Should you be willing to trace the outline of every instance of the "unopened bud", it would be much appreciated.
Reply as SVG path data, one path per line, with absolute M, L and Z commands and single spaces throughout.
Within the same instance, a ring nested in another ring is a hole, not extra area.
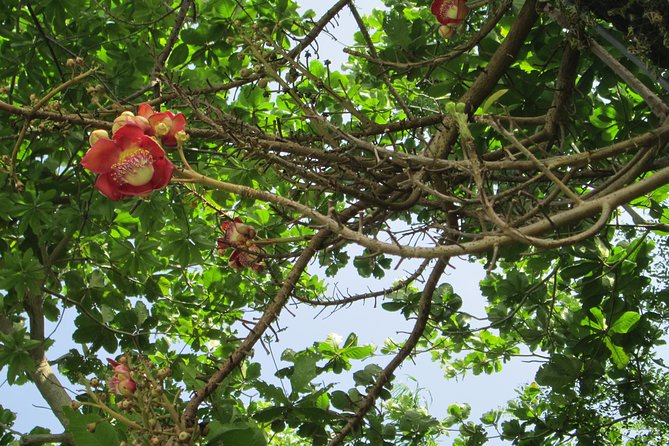
M 454 36 L 455 34 L 455 28 L 450 26 L 443 25 L 439 27 L 439 33 L 441 37 L 447 40 Z
M 98 141 L 103 138 L 109 138 L 109 135 L 107 131 L 103 129 L 98 129 L 93 131 L 89 137 L 89 142 L 91 146 L 95 144 Z

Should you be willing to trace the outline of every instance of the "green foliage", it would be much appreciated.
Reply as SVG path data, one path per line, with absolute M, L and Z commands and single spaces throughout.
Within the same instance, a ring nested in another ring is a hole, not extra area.
M 641 15 L 622 4 L 600 11 L 600 2 L 471 2 L 469 15 L 448 40 L 441 37 L 428 0 L 390 0 L 355 19 L 344 65 L 333 62 L 328 33 L 339 38 L 345 9 L 290 0 L 116 1 L 64 1 L 0 3 L 0 366 L 8 385 L 37 387 L 75 445 L 117 445 L 122 442 L 228 445 L 436 445 L 666 444 L 669 385 L 662 349 L 669 326 L 668 246 L 667 95 L 657 82 L 668 68 L 656 41 L 666 34 L 667 7 L 660 2 L 644 1 Z M 95 175 L 80 166 L 92 129 L 111 129 L 114 118 L 143 102 L 186 115 L 189 141 L 165 155 L 177 166 L 170 186 L 146 196 L 111 202 L 95 189 Z M 442 367 L 445 380 L 500 373 L 511 360 L 538 362 L 536 374 L 505 407 L 473 407 L 441 393 L 439 381 L 410 389 L 396 370 L 409 361 L 432 361 Z M 292 305 L 363 314 L 365 326 L 343 338 L 331 333 L 324 341 L 305 331 L 291 349 L 281 343 L 283 326 L 301 326 L 288 315 Z M 426 258 L 450 260 L 464 254 L 488 269 L 477 296 L 457 288 L 470 279 L 458 273 L 432 278 L 435 261 L 416 266 Z M 22 437 L 48 433 L 41 418 L 0 407 L 0 446 L 19 444 Z M 130 361 L 130 377 L 143 387 L 131 396 L 109 391 L 114 372 L 104 359 L 121 355 Z M 228 246 L 221 224 L 238 218 L 258 232 L 241 246 Z M 259 249 L 258 272 L 228 263 L 234 250 Z M 376 317 L 384 310 L 406 320 L 409 329 L 377 326 Z M 593 41 L 623 63 L 625 70 L 595 54 Z M 44 387 L 47 366 L 56 370 L 63 386 Z M 364 337 L 364 327 L 387 339 L 379 349 Z M 29 433 L 16 431 L 16 419 L 35 422 Z M 68 354 L 55 361 L 53 343 L 67 346 Z M 602 28 L 622 45 L 600 38 Z M 478 298 L 484 311 L 470 310 Z M 647 68 L 631 60 L 638 53 Z M 80 396 L 70 408 L 71 390 Z

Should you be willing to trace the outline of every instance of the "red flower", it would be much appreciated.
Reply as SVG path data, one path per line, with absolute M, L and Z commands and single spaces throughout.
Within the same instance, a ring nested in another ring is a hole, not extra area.
M 460 24 L 468 14 L 469 10 L 465 0 L 434 0 L 431 7 L 432 14 L 436 16 L 437 20 L 443 25 L 454 27 Z
M 223 222 L 221 226 L 224 236 L 218 239 L 218 245 L 219 251 L 228 247 L 236 247 L 245 246 L 249 240 L 253 239 L 256 235 L 256 231 L 254 227 L 243 223 L 239 218 L 233 219 L 235 220 Z
M 142 103 L 138 108 L 138 116 L 146 118 L 155 133 L 161 140 L 164 145 L 170 147 L 177 147 L 179 138 L 184 138 L 185 132 L 186 118 L 182 113 L 175 114 L 170 111 L 162 112 L 155 112 L 150 105 L 146 103 Z M 183 131 L 183 134 L 178 135 L 176 134 Z
M 126 396 L 132 394 L 136 391 L 137 385 L 130 375 L 130 370 L 125 364 L 121 364 L 110 358 L 106 360 L 113 366 L 114 374 L 109 382 L 109 388 L 113 393 Z
M 81 161 L 82 166 L 92 172 L 99 174 L 95 186 L 110 199 L 115 200 L 130 196 L 147 196 L 151 191 L 162 188 L 168 184 L 172 176 L 174 165 L 165 156 L 165 152 L 155 140 L 149 136 L 145 135 L 141 128 L 133 124 L 127 124 L 116 131 L 112 138 L 99 138 L 92 146 Z
M 258 273 L 263 271 L 264 267 L 261 263 L 261 256 L 263 252 L 261 248 L 254 244 L 252 244 L 241 249 L 236 249 L 230 257 L 228 263 L 230 267 L 237 271 L 241 270 L 246 267 L 250 267 L 254 271 Z

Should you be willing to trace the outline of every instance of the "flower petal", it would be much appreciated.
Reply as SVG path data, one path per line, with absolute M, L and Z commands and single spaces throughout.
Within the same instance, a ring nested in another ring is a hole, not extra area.
M 81 160 L 81 165 L 92 172 L 100 174 L 111 172 L 111 166 L 116 163 L 122 150 L 114 140 L 107 138 L 100 138 L 88 151 Z
M 96 181 L 95 186 L 98 190 L 110 199 L 114 201 L 121 200 L 124 196 L 120 190 L 120 186 L 113 179 L 111 173 L 105 173 L 100 175 L 99 175 Z
M 139 145 L 139 143 L 144 136 L 144 130 L 140 127 L 134 124 L 128 123 L 122 127 L 114 134 L 113 138 L 121 148 L 121 149 L 125 149 L 131 146 Z
M 139 105 L 137 114 L 138 116 L 142 116 L 148 119 L 149 117 L 155 113 L 155 112 L 151 106 L 147 103 L 143 103 Z
M 431 13 L 436 16 L 437 20 L 443 25 L 447 25 L 456 26 L 460 24 L 468 14 L 469 10 L 464 0 L 434 0 L 431 6 Z
M 156 140 L 149 136 L 143 135 L 138 142 L 138 146 L 146 150 L 150 153 L 154 160 L 157 160 L 165 158 L 165 152 L 156 141 Z
M 155 128 L 157 125 L 163 122 L 167 119 L 171 119 L 171 117 L 165 112 L 156 112 L 148 118 L 149 122 L 150 122 L 151 126 Z
M 165 187 L 171 180 L 174 169 L 174 165 L 169 159 L 165 158 L 160 158 L 162 159 L 155 160 L 153 164 L 154 169 L 154 173 L 152 178 L 150 184 L 153 189 L 159 189 Z
M 180 130 L 184 130 L 186 125 L 186 120 L 185 116 L 181 113 L 176 114 L 173 119 L 173 124 L 172 126 L 174 130 L 174 134 Z

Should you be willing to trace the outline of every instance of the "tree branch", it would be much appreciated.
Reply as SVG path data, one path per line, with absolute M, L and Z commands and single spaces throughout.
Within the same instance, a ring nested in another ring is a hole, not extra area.
M 418 316 L 413 329 L 401 349 L 385 368 L 380 372 L 372 388 L 362 401 L 359 402 L 358 409 L 354 415 L 348 419 L 346 425 L 329 441 L 328 446 L 336 446 L 343 442 L 347 435 L 353 431 L 360 423 L 363 418 L 371 409 L 383 388 L 390 380 L 394 372 L 404 361 L 411 353 L 417 344 L 421 337 L 429 319 L 432 299 L 436 286 L 448 263 L 448 258 L 440 258 L 435 265 L 427 281 L 419 302 Z

